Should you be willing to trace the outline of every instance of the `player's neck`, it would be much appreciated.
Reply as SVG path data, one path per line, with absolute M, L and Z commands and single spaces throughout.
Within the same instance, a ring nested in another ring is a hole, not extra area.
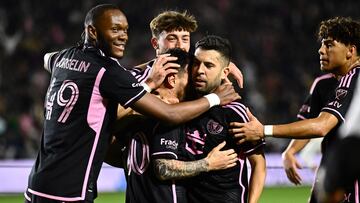
M 338 73 L 334 73 L 337 75 L 343 76 L 350 72 L 353 68 L 360 66 L 360 57 L 356 57 L 350 60 L 341 67 L 338 69 Z

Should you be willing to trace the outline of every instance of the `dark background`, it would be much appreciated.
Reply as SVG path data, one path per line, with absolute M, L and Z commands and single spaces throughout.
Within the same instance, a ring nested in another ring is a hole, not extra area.
M 130 25 L 129 39 L 124 58 L 120 62 L 128 68 L 153 58 L 155 53 L 150 44 L 151 33 L 149 27 L 150 20 L 160 12 L 168 9 L 181 11 L 187 10 L 197 18 L 199 26 L 197 32 L 192 35 L 192 44 L 207 34 L 215 34 L 228 38 L 234 47 L 233 60 L 241 69 L 245 77 L 245 85 L 242 96 L 253 112 L 261 121 L 268 124 L 283 123 L 296 120 L 296 114 L 307 93 L 314 78 L 320 74 L 318 56 L 317 28 L 321 20 L 337 16 L 350 16 L 355 19 L 359 18 L 360 1 L 268 0 L 213 0 L 209 1 L 181 0 L 126 0 L 112 1 L 72 0 L 48 1 L 4 0 L 0 1 L 0 159 L 34 158 L 39 146 L 42 127 L 44 98 L 50 74 L 43 70 L 43 53 L 59 50 L 74 45 L 79 41 L 83 28 L 83 19 L 90 8 L 99 3 L 113 3 L 119 5 L 127 16 Z M 285 139 L 268 140 L 267 151 L 281 152 L 289 141 Z

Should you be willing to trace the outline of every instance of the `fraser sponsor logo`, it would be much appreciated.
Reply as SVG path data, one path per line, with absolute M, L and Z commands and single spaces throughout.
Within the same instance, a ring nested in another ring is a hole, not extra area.
M 174 150 L 177 149 L 178 145 L 178 143 L 174 140 L 170 140 L 163 138 L 161 138 L 160 143 L 160 145 L 165 145 L 166 148 L 169 148 Z

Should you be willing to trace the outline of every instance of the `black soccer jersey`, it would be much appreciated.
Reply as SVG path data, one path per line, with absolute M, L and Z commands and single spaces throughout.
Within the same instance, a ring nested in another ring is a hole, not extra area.
M 297 118 L 301 120 L 305 119 L 316 118 L 320 113 L 323 108 L 327 105 L 333 94 L 334 90 L 338 86 L 338 81 L 333 74 L 326 74 L 316 78 L 311 86 L 309 94 L 306 99 L 299 111 Z M 330 137 L 334 137 L 337 131 L 338 127 L 336 127 L 329 132 L 326 136 Z M 322 146 L 322 153 L 324 149 L 325 151 L 326 146 Z
M 264 141 L 252 144 L 248 143 L 241 146 L 236 145 L 233 137 L 228 134 L 229 123 L 234 121 L 241 122 L 247 122 L 248 118 L 246 112 L 246 107 L 238 101 L 237 101 L 221 107 L 214 107 L 204 114 L 181 127 L 176 129 L 158 134 L 154 140 L 155 146 L 153 149 L 152 158 L 183 159 L 190 161 L 202 159 L 215 147 L 225 140 L 227 143 L 224 149 L 234 148 L 239 153 L 237 166 L 229 169 L 204 173 L 186 180 L 186 190 L 189 202 L 247 202 L 248 190 L 248 182 L 246 156 L 250 155 L 257 150 L 263 147 Z
M 133 127 L 124 134 L 122 133 L 116 138 L 124 141 L 124 138 L 130 138 L 126 140 L 126 153 L 127 161 L 126 159 L 127 166 L 125 169 L 125 173 L 127 177 L 126 200 L 127 203 L 150 203 L 157 202 L 166 203 L 185 202 L 186 198 L 183 186 L 176 181 L 162 181 L 158 180 L 154 172 L 150 156 L 152 152 L 153 133 L 158 124 L 156 120 L 150 119 L 140 115 L 131 115 L 124 118 L 124 122 Z
M 145 94 L 145 90 L 139 84 L 137 80 L 114 59 L 104 56 L 101 51 L 92 47 L 86 47 L 82 49 L 77 46 L 57 53 L 51 56 L 45 66 L 51 73 L 51 80 L 47 93 L 44 107 L 45 111 L 45 118 L 40 150 L 30 175 L 27 192 L 39 196 L 50 199 L 62 201 L 72 201 L 91 200 L 95 198 L 97 190 L 96 183 L 106 150 L 110 140 L 109 133 L 109 125 L 115 120 L 118 103 L 126 107 L 130 106 Z
M 339 123 L 336 128 L 336 132 L 334 136 L 325 136 L 322 144 L 322 148 L 323 156 L 326 156 L 326 150 L 338 141 L 339 137 L 338 136 L 338 128 L 345 120 L 345 115 L 348 109 L 353 96 L 353 94 L 358 76 L 359 76 L 360 67 L 356 67 L 349 71 L 345 76 L 341 77 L 326 106 L 321 110 L 332 114 L 338 118 Z
M 327 104 L 323 107 L 321 111 L 327 112 L 332 114 L 337 117 L 339 121 L 338 125 L 327 134 L 324 138 L 322 142 L 322 157 L 319 168 L 320 167 L 324 166 L 329 158 L 331 158 L 330 154 L 331 150 L 335 145 L 339 143 L 340 139 L 339 134 L 339 127 L 345 120 L 345 115 L 349 108 L 353 95 L 355 88 L 356 82 L 359 75 L 360 67 L 356 67 L 349 71 L 345 76 L 341 77 L 337 84 L 333 90 L 329 100 Z M 355 198 L 359 199 L 358 187 L 358 183 L 354 181 L 354 184 L 346 188 L 344 202 L 355 202 Z M 309 203 L 316 203 L 320 202 L 316 199 L 316 191 L 313 191 Z M 316 190 L 318 181 L 315 181 L 313 188 Z M 316 180 L 319 178 L 316 176 Z
M 238 154 L 238 162 L 236 166 L 225 170 L 213 171 L 207 173 L 203 173 L 196 177 L 189 180 L 188 182 L 187 193 L 189 198 L 189 202 L 193 202 L 197 203 L 204 202 L 222 202 L 226 203 L 235 202 L 247 202 L 248 194 L 248 177 L 246 157 L 259 150 L 263 147 L 265 143 L 264 140 L 254 143 L 248 142 L 242 145 L 236 145 L 233 137 L 228 134 L 229 124 L 231 122 L 248 122 L 248 118 L 246 112 L 246 107 L 240 101 L 236 101 L 221 107 L 219 106 L 211 109 L 206 113 L 186 125 L 186 149 L 195 161 L 206 157 L 209 152 L 221 142 L 226 141 L 225 149 L 234 148 Z
M 320 113 L 322 108 L 325 107 L 333 92 L 337 85 L 338 81 L 333 74 L 327 74 L 319 76 L 315 79 L 310 89 L 309 94 L 306 99 L 299 111 L 297 115 L 298 119 L 304 120 L 302 119 L 316 118 L 319 114 Z

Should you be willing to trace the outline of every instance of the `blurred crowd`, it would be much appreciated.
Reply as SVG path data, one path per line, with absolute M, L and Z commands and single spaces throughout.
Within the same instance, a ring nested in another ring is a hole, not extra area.
M 175 0 L 131 0 L 113 1 L 78 0 L 46 1 L 6 0 L 0 2 L 0 159 L 34 158 L 40 145 L 43 116 L 43 103 L 50 74 L 43 70 L 43 53 L 59 50 L 74 45 L 79 41 L 83 28 L 83 21 L 87 11 L 93 6 L 99 3 L 113 3 L 119 5 L 127 16 L 129 23 L 129 39 L 124 58 L 120 63 L 129 68 L 154 58 L 155 53 L 150 44 L 151 35 L 149 25 L 152 18 L 163 10 L 187 10 L 197 18 L 200 28 L 192 35 L 192 44 L 206 34 L 214 34 L 229 38 L 233 46 L 233 60 L 243 72 L 245 79 L 245 88 L 241 91 L 243 98 L 257 117 L 266 124 L 294 121 L 298 110 L 305 98 L 313 79 L 320 74 L 317 35 L 317 27 L 321 20 L 336 16 L 350 16 L 355 19 L 359 19 L 360 1 L 324 1 L 296 0 L 292 1 L 280 0 L 258 0 L 254 1 L 234 0 L 189 1 Z M 276 139 L 276 142 L 270 139 L 267 145 L 266 151 L 281 152 L 289 141 Z

